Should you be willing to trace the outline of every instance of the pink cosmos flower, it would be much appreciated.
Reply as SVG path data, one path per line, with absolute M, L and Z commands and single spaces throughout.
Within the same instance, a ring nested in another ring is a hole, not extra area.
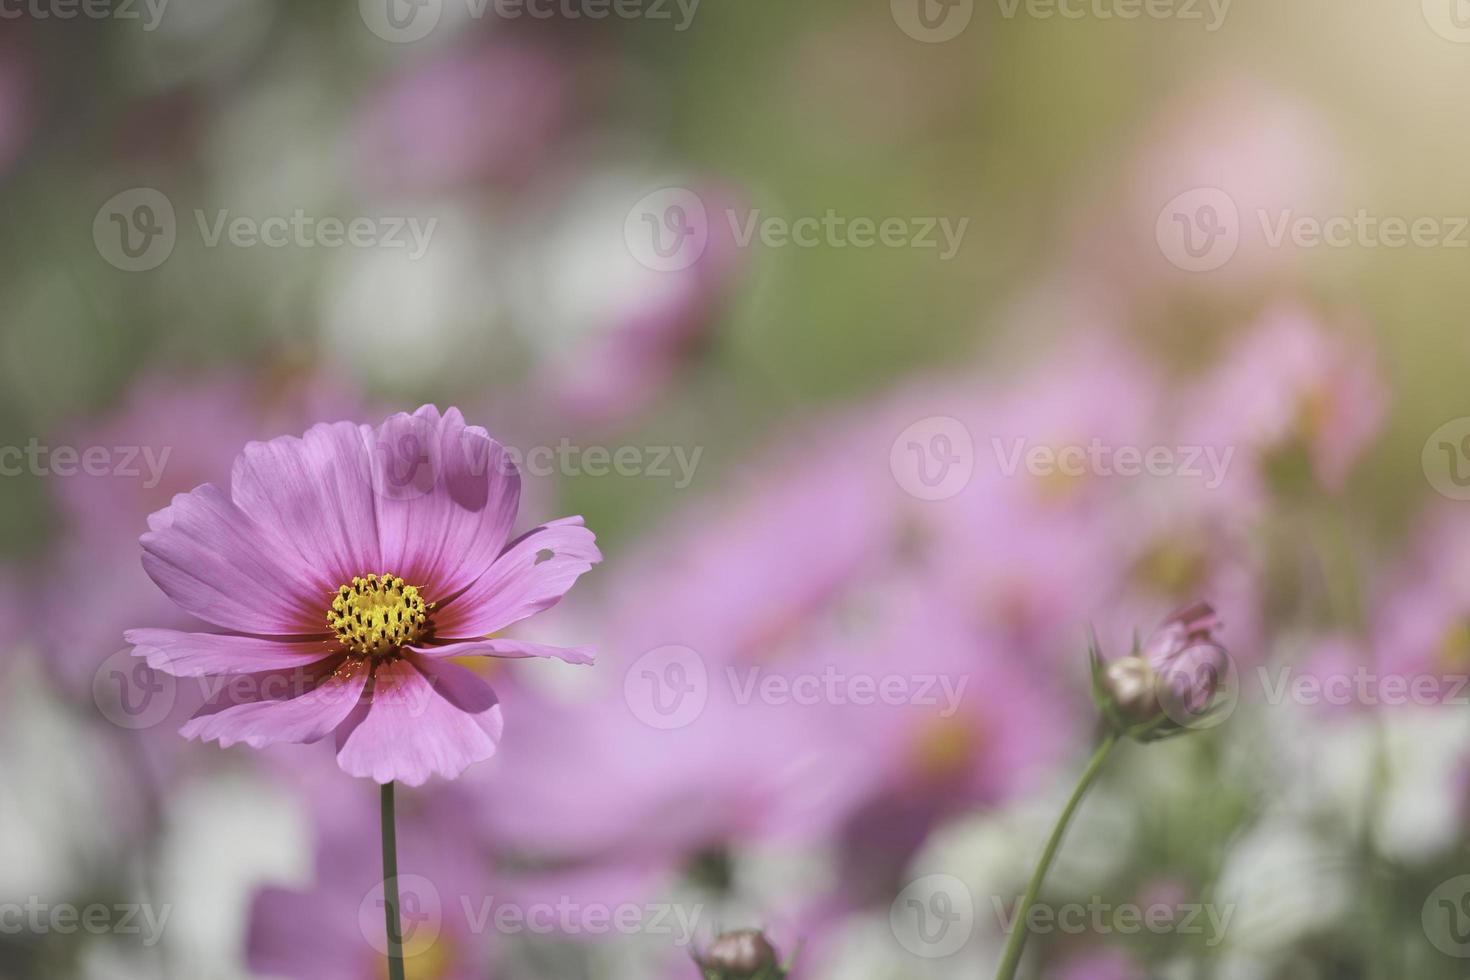
M 458 410 L 425 406 L 412 415 L 395 414 L 377 428 L 345 422 L 316 425 L 303 436 L 249 444 L 236 460 L 229 490 L 205 483 L 149 518 L 150 531 L 141 537 L 144 568 L 159 587 L 185 611 L 224 630 L 218 633 L 135 628 L 126 639 L 151 666 L 177 676 L 222 678 L 225 684 L 181 731 L 186 737 L 259 747 L 278 742 L 310 743 L 334 734 L 339 766 L 349 774 L 419 786 L 434 772 L 450 779 L 494 753 L 503 725 L 494 693 L 472 672 L 449 659 L 462 656 L 555 657 L 574 663 L 591 663 L 589 648 L 566 649 L 489 636 L 556 603 L 600 556 L 593 535 L 576 516 L 548 523 L 510 541 L 519 501 L 519 475 L 505 451 L 484 429 L 467 425 Z
M 1260 494 L 1269 488 L 1268 479 L 1295 452 L 1302 453 L 1315 481 L 1332 492 L 1341 490 L 1353 468 L 1378 433 L 1387 410 L 1388 395 L 1373 347 L 1352 331 L 1333 328 L 1309 310 L 1291 303 L 1270 307 L 1255 327 L 1236 340 L 1210 375 L 1202 381 L 1184 415 L 1185 437 L 1207 447 L 1241 456 L 1230 472 L 1231 481 L 1240 481 L 1241 492 Z
M 1406 550 L 1369 584 L 1368 632 L 1365 638 L 1339 632 L 1322 636 L 1313 644 L 1303 670 L 1324 684 L 1322 702 L 1332 708 L 1400 709 L 1437 703 L 1461 696 L 1470 672 L 1470 538 L 1470 522 L 1458 502 L 1431 509 L 1419 519 Z
M 377 802 L 341 779 L 323 779 L 314 765 L 298 766 L 297 774 L 316 829 L 314 876 L 307 887 L 264 886 L 256 892 L 250 906 L 243 953 L 253 973 L 299 980 L 356 980 L 383 975 L 382 960 L 386 947 L 382 926 L 383 879 L 380 870 L 362 858 L 359 843 L 377 833 Z M 505 904 L 502 887 L 483 851 L 472 847 L 444 848 L 444 840 L 469 841 L 473 826 L 473 809 L 455 805 L 442 790 L 423 792 L 399 818 L 400 876 L 398 882 L 403 914 L 404 957 L 407 975 L 417 980 L 468 980 L 499 974 L 496 964 L 500 946 L 491 913 Z

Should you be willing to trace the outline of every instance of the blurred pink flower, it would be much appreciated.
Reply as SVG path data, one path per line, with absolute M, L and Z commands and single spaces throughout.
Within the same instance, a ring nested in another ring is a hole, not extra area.
M 378 834 L 376 797 L 351 791 L 359 783 L 317 778 L 312 792 L 318 815 L 314 882 L 307 889 L 267 886 L 256 893 L 249 913 L 245 955 L 252 972 L 301 980 L 357 980 L 383 974 L 382 874 L 373 862 L 362 860 L 360 844 Z M 469 813 L 434 803 L 431 795 L 402 811 L 399 820 L 399 882 L 406 970 L 415 980 L 478 980 L 490 974 L 497 956 L 494 913 L 507 904 L 485 854 L 442 846 L 445 840 L 468 841 Z
M 434 772 L 449 778 L 493 754 L 501 732 L 501 711 L 490 687 L 448 658 L 473 655 L 507 657 L 554 656 L 575 663 L 591 663 L 591 652 L 487 637 L 555 603 L 600 556 L 580 517 L 551 522 L 507 544 L 519 499 L 519 477 L 501 446 L 451 408 L 445 415 L 426 405 L 413 415 L 395 414 L 376 429 L 344 422 L 315 426 L 304 437 L 249 444 L 235 462 L 230 492 L 206 483 L 150 517 L 142 564 L 156 584 L 186 612 L 226 630 L 224 634 L 132 629 L 126 639 L 154 668 L 182 677 L 222 677 L 229 683 L 181 730 L 187 737 L 260 747 L 275 742 L 313 742 L 335 733 L 338 763 L 349 774 L 419 786 Z
M 1304 452 L 1314 480 L 1332 492 L 1342 489 L 1352 468 L 1381 429 L 1387 406 L 1387 395 L 1374 348 L 1362 337 L 1328 327 L 1310 311 L 1295 305 L 1280 305 L 1270 308 L 1250 331 L 1234 341 L 1219 363 L 1197 386 L 1185 411 L 1184 434 L 1201 445 L 1235 454 L 1229 479 L 1241 481 L 1240 492 L 1260 497 L 1267 491 L 1271 467 L 1295 451 Z
M 48 668 L 71 696 L 90 701 L 94 674 L 108 656 L 118 651 L 121 634 L 141 617 L 183 629 L 192 621 L 154 587 L 137 560 L 137 530 L 149 514 L 166 507 L 173 497 L 202 484 L 226 479 L 239 446 L 284 428 L 297 428 L 313 417 L 357 410 L 357 399 L 327 379 L 313 376 L 276 385 L 234 374 L 198 375 L 186 378 L 154 373 L 138 380 L 121 403 L 102 417 L 77 424 L 61 434 L 61 441 L 83 453 L 105 450 L 108 466 L 48 480 L 61 516 L 61 534 L 42 584 L 37 628 Z M 87 616 L 67 615 L 80 592 L 89 596 Z
M 940 601 L 917 581 L 908 588 L 896 583 L 885 592 L 889 608 L 867 641 L 823 651 L 819 662 L 785 668 L 783 672 L 829 670 L 856 678 L 871 678 L 877 694 L 861 702 L 855 696 L 828 710 L 823 725 L 837 731 L 831 743 L 833 755 L 854 754 L 866 760 L 873 773 L 863 797 L 846 817 L 837 838 L 842 859 L 842 881 L 833 898 L 841 905 L 855 906 L 891 893 L 912 857 L 933 830 L 948 818 L 1003 804 L 1037 788 L 1077 739 L 1077 718 L 1060 685 L 994 637 L 976 633 L 957 610 Z
M 1470 523 L 1461 505 L 1445 505 L 1426 514 L 1412 534 L 1405 555 L 1390 566 L 1374 586 L 1376 595 L 1369 613 L 1369 648 L 1365 655 L 1360 643 L 1341 637 L 1329 637 L 1319 645 L 1312 667 L 1319 677 L 1338 677 L 1339 691 L 1349 691 L 1353 702 L 1388 707 L 1432 703 L 1451 697 L 1463 698 L 1469 690 L 1463 680 L 1470 676 L 1470 556 Z M 1359 671 L 1365 671 L 1366 681 L 1359 680 Z
M 605 627 L 603 686 L 562 700 L 525 691 L 527 721 L 508 732 L 484 806 L 487 823 L 499 837 L 529 851 L 583 860 L 609 855 L 665 855 L 677 863 L 702 849 L 765 840 L 819 840 L 833 829 L 874 780 L 872 766 L 841 749 L 837 726 L 823 709 L 767 702 L 748 682 L 813 663 L 802 651 L 867 635 L 870 600 L 902 550 L 893 484 L 884 459 L 865 459 L 848 424 L 816 425 L 755 464 L 715 500 L 702 503 L 641 542 L 598 614 Z M 546 766 L 555 764 L 562 778 L 545 780 Z M 580 818 L 595 806 L 599 821 Z
M 364 110 L 358 134 L 359 170 L 372 187 L 396 191 L 438 190 L 479 180 L 517 181 L 537 172 L 548 149 L 570 117 L 571 79 L 564 58 L 544 46 L 520 39 L 496 37 L 455 48 L 392 79 Z
M 548 213 L 531 218 L 541 239 L 538 252 L 520 279 L 520 317 L 541 363 L 531 385 L 550 394 L 555 407 L 584 423 L 619 423 L 650 407 L 711 341 L 711 330 L 745 263 L 729 220 L 738 192 L 711 179 L 688 180 L 683 187 L 663 189 L 641 199 L 646 211 L 629 213 L 642 192 L 634 181 L 598 179 L 556 190 Z M 658 253 L 659 246 L 675 250 L 669 257 Z M 656 222 L 654 227 L 637 223 L 639 217 Z
M 894 434 L 917 420 L 949 416 L 962 422 L 973 444 L 974 475 L 949 500 L 909 502 L 914 524 L 925 546 L 923 559 L 949 605 L 981 630 L 1029 657 L 1074 664 L 1090 622 L 1117 603 L 1117 573 L 1125 567 L 1119 544 L 1134 528 L 1123 516 L 1135 517 L 1130 501 L 1139 496 L 1142 478 L 1117 474 L 1115 464 L 1119 450 L 1141 452 L 1168 441 L 1161 423 L 1167 398 L 1159 371 L 1116 334 L 1096 329 L 1065 336 L 1053 351 L 1007 372 L 1001 384 L 973 381 L 960 390 L 930 381 L 901 394 L 887 411 Z
M 1238 482 L 1226 481 L 1214 488 L 1176 475 L 1145 481 L 1124 499 L 1120 499 L 1105 521 L 1111 558 L 1102 569 L 1109 591 L 1101 606 L 1090 614 L 1091 623 L 1110 648 L 1125 646 L 1138 625 L 1159 622 L 1176 609 L 1202 595 L 1208 596 L 1229 629 L 1236 652 L 1249 660 L 1261 657 L 1265 568 L 1253 538 L 1259 515 Z
M 1072 955 L 1056 968 L 1055 980 L 1145 980 L 1147 974 L 1139 963 L 1128 953 L 1117 949 L 1098 949 Z
M 1162 106 L 1141 134 L 1123 186 L 1099 191 L 1103 204 L 1087 216 L 1079 258 L 1083 267 L 1097 270 L 1117 288 L 1146 291 L 1186 288 L 1234 291 L 1250 286 L 1261 288 L 1291 272 L 1299 251 L 1270 237 L 1285 215 L 1316 215 L 1341 206 L 1339 189 L 1346 186 L 1347 157 L 1326 117 L 1308 101 L 1255 78 L 1237 75 L 1179 92 Z M 1214 247 L 1215 235 L 1238 235 L 1234 250 L 1211 253 L 1200 271 L 1187 270 L 1189 255 L 1176 249 Z

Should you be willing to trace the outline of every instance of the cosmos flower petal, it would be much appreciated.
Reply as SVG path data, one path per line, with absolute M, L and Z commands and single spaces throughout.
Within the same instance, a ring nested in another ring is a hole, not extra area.
M 449 597 L 467 587 L 490 567 L 507 542 L 520 502 L 520 475 L 505 449 L 482 428 L 468 426 L 458 410 L 451 408 L 441 416 L 437 408 L 427 404 L 412 415 L 400 413 L 386 420 L 377 430 L 372 457 L 383 565 L 435 597 Z
M 329 592 L 357 575 L 384 571 L 378 538 L 375 496 L 371 479 L 371 428 L 347 422 L 316 425 L 301 438 L 283 437 L 247 445 L 233 468 L 231 492 L 235 503 L 273 536 L 280 546 L 294 552 L 314 573 L 313 587 L 318 594 Z
M 412 786 L 422 785 L 432 774 L 454 779 L 471 764 L 490 758 L 496 750 L 503 724 L 500 707 L 492 690 L 472 672 L 456 664 L 413 656 L 386 663 L 378 668 L 370 702 L 360 707 L 337 733 L 338 763 L 346 773 L 384 783 L 395 781 Z
M 326 638 L 300 641 L 229 634 L 192 633 L 166 629 L 133 629 L 124 634 L 126 641 L 134 646 L 134 655 L 144 657 L 151 667 L 179 677 L 240 674 L 305 666 L 321 661 L 332 653 L 334 644 Z
M 425 657 L 446 658 L 469 656 L 483 656 L 513 659 L 522 658 L 545 657 L 559 659 L 573 664 L 588 665 L 595 663 L 596 651 L 589 647 L 565 648 L 551 645 L 512 639 L 484 639 L 452 642 L 427 646 L 417 646 L 410 648 Z
M 488 571 L 465 592 L 448 603 L 436 618 L 436 634 L 443 639 L 480 639 L 556 604 L 581 575 L 602 559 L 592 532 L 585 527 L 581 517 L 570 517 L 537 527 L 509 545 Z
M 361 665 L 352 665 L 335 656 L 313 667 L 238 675 L 180 730 L 185 737 L 218 742 L 223 748 L 243 742 L 257 749 L 276 742 L 312 743 L 333 732 L 361 703 L 370 672 Z
M 153 529 L 141 536 L 144 568 L 159 588 L 188 613 L 222 627 L 248 633 L 295 636 L 319 634 L 324 623 L 322 605 L 311 598 L 310 574 L 299 559 L 272 546 L 272 539 L 218 488 L 208 483 L 187 494 L 176 496 L 169 507 L 149 520 Z

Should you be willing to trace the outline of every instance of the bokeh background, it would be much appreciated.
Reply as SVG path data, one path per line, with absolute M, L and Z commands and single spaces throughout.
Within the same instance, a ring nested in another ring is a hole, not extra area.
M 1215 603 L 1233 661 L 1228 718 L 1204 731 L 1120 752 L 1082 814 L 1046 887 L 1025 970 L 1048 980 L 1460 977 L 1469 954 L 1470 652 L 1470 183 L 1464 179 L 1470 16 L 1460 0 L 996 0 L 620 1 L 13 0 L 0 10 L 0 788 L 0 976 L 11 978 L 380 978 L 376 788 L 338 772 L 327 745 L 225 750 L 175 735 L 207 692 L 133 661 L 122 631 L 181 622 L 140 569 L 137 537 L 172 494 L 223 480 L 243 444 L 344 417 L 370 422 L 425 402 L 459 406 L 525 460 L 524 522 L 580 512 L 598 535 L 606 560 L 520 635 L 599 647 L 597 667 L 526 661 L 487 665 L 507 716 L 501 753 L 457 780 L 399 792 L 411 978 L 697 978 L 693 957 L 725 928 L 763 927 L 803 980 L 990 977 L 1034 858 L 1097 733 L 1085 659 L 1090 628 L 1109 657 L 1191 599 Z

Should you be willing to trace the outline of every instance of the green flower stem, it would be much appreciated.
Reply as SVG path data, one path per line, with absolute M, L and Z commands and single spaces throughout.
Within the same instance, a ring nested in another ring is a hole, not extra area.
M 1020 962 L 1028 932 L 1027 919 L 1030 909 L 1038 896 L 1044 880 L 1054 860 L 1066 831 L 1082 800 L 1093 784 L 1119 738 L 1115 731 L 1110 731 L 1094 753 L 1056 824 L 1030 880 L 1027 889 L 1013 915 L 1012 926 L 1003 957 L 996 975 L 996 980 L 1013 980 Z
M 386 928 L 388 951 L 388 971 L 390 980 L 405 980 L 401 928 L 396 843 L 395 800 L 395 783 L 389 782 L 381 786 L 381 822 Z

